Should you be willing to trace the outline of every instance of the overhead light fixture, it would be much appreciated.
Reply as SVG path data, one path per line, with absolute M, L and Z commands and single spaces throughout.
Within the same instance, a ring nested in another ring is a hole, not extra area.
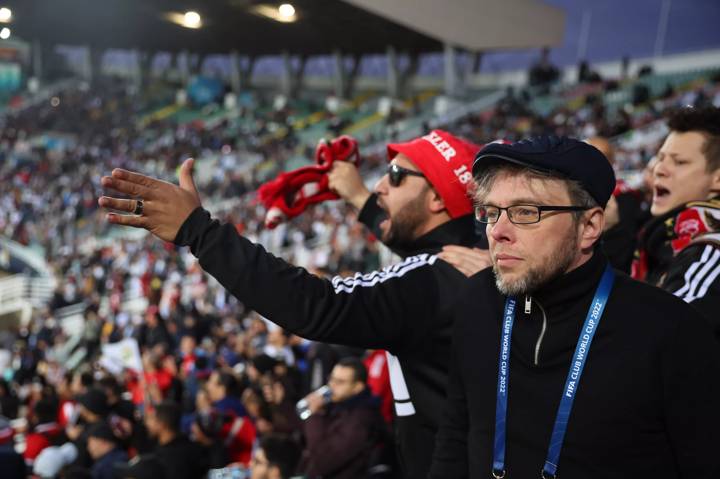
M 197 12 L 193 11 L 187 11 L 184 15 L 183 22 L 185 27 L 190 28 L 200 28 L 202 25 L 202 21 L 201 17 Z
M 9 28 L 5 27 L 0 30 L 0 39 L 5 40 L 7 40 L 11 35 L 11 31 Z
M 298 20 L 298 15 L 294 6 L 288 3 L 286 3 L 279 6 L 268 4 L 259 4 L 252 6 L 249 10 L 251 13 L 276 21 L 283 23 L 292 23 Z
M 281 4 L 278 8 L 278 12 L 281 17 L 288 18 L 294 17 L 296 11 L 293 5 L 288 3 L 284 3 L 286 4 Z
M 4 23 L 8 23 L 11 21 L 12 17 L 12 13 L 11 9 L 5 7 L 1 7 L 3 8 L 0 8 L 0 22 Z
M 164 17 L 171 22 L 183 27 L 191 29 L 198 29 L 202 27 L 203 23 L 201 15 L 195 11 L 188 11 L 184 13 L 174 12 L 169 12 L 164 14 Z

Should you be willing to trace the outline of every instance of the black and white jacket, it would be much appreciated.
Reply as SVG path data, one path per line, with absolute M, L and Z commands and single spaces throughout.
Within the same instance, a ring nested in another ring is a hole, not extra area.
M 417 240 L 412 255 L 398 263 L 378 271 L 328 280 L 315 276 L 276 257 L 240 235 L 233 226 L 212 220 L 208 212 L 198 207 L 180 228 L 175 244 L 189 246 L 203 268 L 248 307 L 293 333 L 314 340 L 389 351 L 389 365 L 393 392 L 396 403 L 398 443 L 407 478 L 426 477 L 432 456 L 435 436 L 444 402 L 449 363 L 452 322 L 448 309 L 467 281 L 464 275 L 434 255 L 446 244 L 473 246 L 478 240 L 471 215 L 448 221 Z M 367 206 L 362 213 L 367 221 L 374 216 Z
M 674 294 L 693 306 L 711 322 L 716 336 L 720 340 L 720 255 L 720 197 L 706 201 L 691 202 L 653 219 L 646 224 L 640 233 L 638 250 L 633 263 L 633 277 L 648 282 Z

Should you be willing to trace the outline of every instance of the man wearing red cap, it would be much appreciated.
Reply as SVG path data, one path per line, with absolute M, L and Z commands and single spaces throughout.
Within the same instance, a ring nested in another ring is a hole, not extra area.
M 329 187 L 360 211 L 359 219 L 371 229 L 384 243 L 403 256 L 417 253 L 415 240 L 436 227 L 449 221 L 472 213 L 471 203 L 468 199 L 467 188 L 473 179 L 468 167 L 479 147 L 441 130 L 433 130 L 429 134 L 405 143 L 389 144 L 387 148 L 390 164 L 387 173 L 376 186 L 373 194 L 365 187 L 355 165 L 349 162 L 335 162 L 329 176 Z M 398 188 L 405 176 L 418 176 L 426 181 L 416 181 L 417 188 Z M 432 199 L 441 199 L 440 207 L 432 203 Z
M 192 177 L 192 160 L 186 161 L 180 169 L 180 187 L 123 170 L 113 170 L 112 176 L 101 179 L 103 186 L 143 199 L 142 207 L 138 209 L 138 201 L 101 197 L 100 206 L 136 214 L 130 215 L 109 214 L 108 219 L 113 223 L 145 228 L 163 240 L 189 246 L 203 268 L 249 308 L 296 334 L 310 339 L 365 348 L 387 350 L 396 412 L 400 455 L 406 477 L 423 479 L 427 475 L 444 398 L 450 352 L 451 319 L 447 311 L 467 279 L 465 275 L 437 257 L 444 246 L 454 244 L 467 247 L 477 245 L 471 202 L 467 189 L 472 180 L 471 165 L 478 148 L 438 129 L 408 143 L 388 145 L 390 163 L 387 171 L 375 188 L 376 200 L 369 200 L 369 191 L 365 196 L 361 216 L 383 240 L 406 259 L 382 270 L 329 281 L 311 274 L 267 253 L 263 248 L 242 237 L 232 225 L 220 225 L 202 208 Z

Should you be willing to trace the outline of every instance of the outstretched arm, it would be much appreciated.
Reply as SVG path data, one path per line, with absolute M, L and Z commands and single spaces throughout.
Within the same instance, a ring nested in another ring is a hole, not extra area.
M 103 178 L 103 185 L 129 195 L 143 198 L 143 213 L 135 215 L 109 214 L 109 220 L 114 223 L 147 229 L 161 239 L 183 246 L 189 246 L 203 268 L 249 308 L 296 334 L 312 339 L 369 348 L 395 350 L 427 338 L 427 330 L 439 303 L 437 277 L 433 271 L 434 257 L 427 254 L 409 258 L 384 270 L 347 278 L 335 278 L 332 282 L 315 276 L 276 257 L 240 235 L 233 226 L 217 222 L 201 207 L 191 174 L 192 162 L 186 162 L 181 169 L 180 186 L 122 170 L 114 170 L 112 176 Z M 138 200 L 103 197 L 100 201 L 101 206 L 132 213 Z M 417 296 L 418 285 L 422 285 L 424 295 Z

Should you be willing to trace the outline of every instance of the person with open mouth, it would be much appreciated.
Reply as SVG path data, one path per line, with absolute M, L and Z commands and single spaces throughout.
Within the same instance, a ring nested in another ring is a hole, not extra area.
M 632 271 L 633 277 L 661 287 L 690 303 L 713 322 L 716 336 L 720 336 L 720 317 L 717 313 L 720 307 L 720 109 L 712 107 L 680 109 L 669 120 L 669 133 L 658 153 L 652 176 L 653 190 L 651 209 L 652 218 L 641 231 Z

